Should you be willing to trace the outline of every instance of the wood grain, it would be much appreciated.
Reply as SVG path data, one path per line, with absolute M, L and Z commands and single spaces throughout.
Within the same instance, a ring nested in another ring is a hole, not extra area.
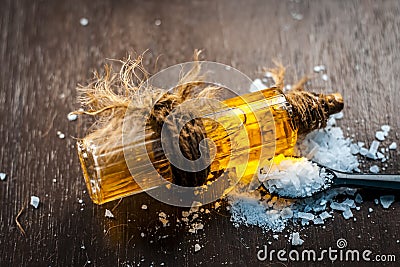
M 400 56 L 400 7 L 397 1 L 207 1 L 76 1 L 23 1 L 1 0 L 0 16 L 0 172 L 7 172 L 8 178 L 0 183 L 0 266 L 161 266 L 229 265 L 238 266 L 266 266 L 298 265 L 293 263 L 259 262 L 256 256 L 258 249 L 272 239 L 272 235 L 254 227 L 234 227 L 230 221 L 228 211 L 214 211 L 204 219 L 205 229 L 197 234 L 191 234 L 182 226 L 162 227 L 156 212 L 165 211 L 173 222 L 183 209 L 163 205 L 144 194 L 126 198 L 114 211 L 115 220 L 104 218 L 105 208 L 112 209 L 116 202 L 100 206 L 92 204 L 86 192 L 74 144 L 74 137 L 83 137 L 88 124 L 82 121 L 68 122 L 66 114 L 77 107 L 75 101 L 75 86 L 91 77 L 91 71 L 101 68 L 107 58 L 120 58 L 132 52 L 141 53 L 147 49 L 145 64 L 152 71 L 158 56 L 157 69 L 190 60 L 194 49 L 204 49 L 203 58 L 232 65 L 253 78 L 260 77 L 261 66 L 271 67 L 273 58 L 288 66 L 288 84 L 306 74 L 311 74 L 314 65 L 325 64 L 330 79 L 325 83 L 318 75 L 311 83 L 325 92 L 340 91 L 346 100 L 345 117 L 339 124 L 350 137 L 354 133 L 354 140 L 370 142 L 381 125 L 388 124 L 392 127 L 388 140 L 400 142 L 399 90 Z M 339 214 L 323 228 L 311 225 L 300 232 L 306 237 L 303 249 L 334 247 L 337 239 L 344 237 L 352 248 L 369 249 L 378 254 L 396 254 L 399 262 L 400 206 L 398 200 L 386 211 L 372 202 L 380 196 L 379 192 L 365 191 L 361 193 L 366 200 L 355 214 L 357 221 L 346 220 Z M 399 173 L 399 153 L 393 150 L 385 173 Z M 291 248 L 286 237 L 293 229 L 289 228 L 271 245 L 271 249 Z M 38 209 L 26 205 L 31 195 L 39 195 L 41 202 Z M 22 236 L 14 220 L 23 205 L 24 210 L 19 219 L 26 232 L 26 236 Z M 85 28 L 78 23 L 81 17 L 87 17 L 90 23 Z M 196 242 L 204 246 L 199 252 L 193 253 Z M 343 262 L 324 262 L 325 265 L 342 266 Z M 66 139 L 58 138 L 57 131 L 65 133 Z M 293 14 L 302 14 L 302 20 L 293 19 Z M 363 169 L 367 170 L 371 162 L 362 162 Z M 319 266 L 321 263 L 307 263 L 306 266 Z M 141 210 L 142 203 L 148 205 L 148 210 Z M 161 20 L 161 25 L 155 26 L 155 19 Z M 370 206 L 375 210 L 368 214 Z

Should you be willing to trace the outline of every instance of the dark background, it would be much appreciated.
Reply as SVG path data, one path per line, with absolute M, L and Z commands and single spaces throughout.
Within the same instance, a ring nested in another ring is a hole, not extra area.
M 209 216 L 203 216 L 204 230 L 196 234 L 189 233 L 184 226 L 161 227 L 157 213 L 163 211 L 169 215 L 172 223 L 183 210 L 160 203 L 144 194 L 126 198 L 113 210 L 116 219 L 104 218 L 105 208 L 112 209 L 118 202 L 97 206 L 93 204 L 87 194 L 75 148 L 75 137 L 83 137 L 88 124 L 81 120 L 69 122 L 65 115 L 77 108 L 75 88 L 78 83 L 84 83 L 95 69 L 101 69 L 107 58 L 121 58 L 132 52 L 142 53 L 147 50 L 144 63 L 151 72 L 173 64 L 191 60 L 194 48 L 204 49 L 202 58 L 232 65 L 253 78 L 262 76 L 261 67 L 273 67 L 272 59 L 279 60 L 288 67 L 287 81 L 291 83 L 303 75 L 311 73 L 314 65 L 325 64 L 330 79 L 325 83 L 318 74 L 311 84 L 321 92 L 342 92 L 346 103 L 345 116 L 340 125 L 346 134 L 355 136 L 355 141 L 366 141 L 369 145 L 382 124 L 393 126 L 385 145 L 393 141 L 400 143 L 399 133 L 400 67 L 400 8 L 397 1 L 116 1 L 2 1 L 0 7 L 0 172 L 7 172 L 8 178 L 0 183 L 0 266 L 161 266 L 227 265 L 244 266 L 290 266 L 295 264 L 288 263 L 258 262 L 256 255 L 259 247 L 273 240 L 272 233 L 253 227 L 234 227 L 224 207 L 212 211 Z M 349 248 L 369 249 L 378 254 L 396 254 L 399 263 L 400 205 L 397 201 L 386 211 L 372 202 L 380 196 L 379 192 L 363 191 L 362 195 L 366 200 L 354 214 L 358 221 L 346 220 L 337 212 L 333 221 L 327 221 L 325 230 L 320 226 L 310 226 L 301 231 L 306 243 L 299 249 L 315 249 L 335 247 L 337 238 L 346 238 Z M 398 151 L 392 152 L 385 173 L 398 173 L 400 165 Z M 285 235 L 291 232 L 290 226 L 269 249 L 291 248 Z M 31 195 L 39 195 L 41 202 L 38 209 L 25 205 Z M 18 219 L 27 233 L 24 237 L 17 227 L 14 219 L 22 207 L 26 207 Z M 83 17 L 89 18 L 89 25 L 83 28 L 78 21 Z M 204 246 L 198 253 L 193 252 L 196 242 Z M 66 139 L 57 138 L 57 131 L 65 133 Z M 371 164 L 368 160 L 361 167 L 366 171 Z M 345 265 L 341 263 L 323 262 L 327 265 Z M 141 210 L 141 204 L 148 204 L 148 210 Z M 157 19 L 161 20 L 161 26 L 154 25 Z M 375 210 L 368 217 L 370 206 Z

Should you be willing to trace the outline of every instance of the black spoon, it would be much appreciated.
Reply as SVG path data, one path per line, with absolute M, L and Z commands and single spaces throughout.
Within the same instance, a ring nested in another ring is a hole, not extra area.
M 297 195 L 299 196 L 287 195 L 285 194 L 285 190 L 281 190 L 281 192 L 276 188 L 273 193 L 271 194 L 286 198 L 299 199 L 305 198 L 322 192 L 332 188 L 339 187 L 363 188 L 378 189 L 400 190 L 400 174 L 370 174 L 352 173 L 348 173 L 331 169 L 320 164 L 315 162 L 312 162 L 318 165 L 320 172 L 320 176 L 323 171 L 325 178 L 325 183 L 311 193 L 311 195 Z M 269 192 L 268 186 L 261 182 L 261 187 Z

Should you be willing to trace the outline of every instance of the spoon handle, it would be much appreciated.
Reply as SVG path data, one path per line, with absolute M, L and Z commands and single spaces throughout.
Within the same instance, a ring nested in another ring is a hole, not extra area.
M 385 189 L 389 189 L 400 190 L 400 174 L 356 174 L 346 173 L 337 171 L 333 171 L 335 172 L 337 178 L 334 179 L 334 184 L 338 186 L 350 186 L 370 188 Z

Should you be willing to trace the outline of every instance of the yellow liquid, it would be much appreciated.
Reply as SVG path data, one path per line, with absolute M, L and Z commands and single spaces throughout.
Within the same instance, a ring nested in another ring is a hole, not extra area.
M 281 91 L 274 88 L 269 88 L 262 91 L 228 99 L 222 102 L 226 107 L 222 110 L 214 112 L 202 120 L 207 137 L 214 142 L 215 157 L 210 166 L 210 174 L 208 179 L 215 179 L 215 173 L 220 174 L 229 169 L 233 169 L 241 178 L 240 182 L 246 184 L 250 183 L 261 165 L 260 160 L 269 160 L 275 155 L 283 154 L 289 156 L 293 154 L 293 148 L 297 139 L 297 131 L 294 127 L 290 107 Z M 78 142 L 78 152 L 89 193 L 94 203 L 100 204 L 143 191 L 160 185 L 159 180 L 148 177 L 148 173 L 142 172 L 140 168 L 144 163 L 147 155 L 137 155 L 133 154 L 132 158 L 126 159 L 124 155 L 121 136 L 112 135 L 92 140 L 89 136 Z M 151 151 L 152 143 L 161 141 L 154 139 L 151 130 L 147 130 L 145 139 L 150 158 L 159 173 L 166 181 L 172 181 L 169 163 L 161 150 Z M 130 167 L 133 163 L 139 167 L 131 172 L 137 176 L 146 177 L 146 188 L 141 188 L 133 179 L 126 163 L 129 159 Z M 233 114 L 243 122 L 239 127 L 235 125 L 230 126 Z M 133 152 L 138 144 L 132 143 L 128 146 Z

